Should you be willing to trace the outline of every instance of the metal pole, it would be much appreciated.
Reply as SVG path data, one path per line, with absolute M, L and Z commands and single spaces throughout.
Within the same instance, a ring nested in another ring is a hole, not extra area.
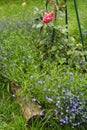
M 67 0 L 65 0 L 65 18 L 66 28 L 68 31 L 68 18 L 67 5 Z M 68 32 L 66 32 L 66 36 L 68 40 Z
M 47 1 L 49 0 L 46 0 L 46 5 L 45 3 L 46 9 L 47 12 L 47 7 L 49 2 Z
M 83 51 L 85 51 L 84 44 L 84 42 L 82 32 L 80 22 L 78 12 L 76 0 L 74 0 L 74 3 L 76 14 L 78 25 L 79 30 L 80 34 L 81 41 L 82 43 Z M 84 55 L 85 59 L 86 62 L 87 60 L 87 59 L 86 55 Z

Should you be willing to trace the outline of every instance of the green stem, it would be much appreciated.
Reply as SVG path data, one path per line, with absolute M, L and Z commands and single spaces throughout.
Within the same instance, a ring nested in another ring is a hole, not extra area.
M 59 0 L 56 0 L 56 4 L 58 5 L 59 4 Z

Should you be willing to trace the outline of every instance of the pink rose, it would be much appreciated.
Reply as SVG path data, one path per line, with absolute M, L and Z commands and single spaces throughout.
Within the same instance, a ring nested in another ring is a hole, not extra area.
M 44 23 L 48 23 L 54 20 L 54 13 L 52 12 L 48 13 L 45 13 L 43 18 L 42 21 Z

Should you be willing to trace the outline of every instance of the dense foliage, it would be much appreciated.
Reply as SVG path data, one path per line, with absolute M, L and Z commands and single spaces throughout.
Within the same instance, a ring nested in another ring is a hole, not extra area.
M 86 54 L 86 50 L 84 53 L 79 39 L 74 36 L 70 36 L 68 40 L 66 36 L 67 34 L 67 25 L 66 27 L 63 21 L 64 17 L 64 8 L 60 3 L 61 7 L 55 11 L 54 5 L 52 8 L 48 7 L 48 11 L 52 10 L 55 14 L 56 18 L 55 20 L 47 24 L 42 24 L 42 20 L 45 8 L 39 9 L 40 8 L 35 8 L 33 13 L 29 10 L 26 12 L 32 14 L 32 16 L 25 17 L 24 12 L 19 12 L 18 16 L 11 17 L 7 17 L 6 19 L 2 18 L 0 21 L 0 42 L 1 40 L 0 47 L 0 76 L 6 80 L 9 84 L 13 82 L 22 86 L 20 94 L 25 94 L 34 101 L 38 102 L 44 111 L 45 115 L 44 122 L 43 124 L 43 118 L 42 121 L 43 125 L 40 129 L 46 128 L 48 124 L 48 130 L 50 127 L 55 130 L 58 128 L 58 124 L 60 123 L 61 129 L 70 127 L 70 129 L 75 127 L 82 130 L 87 129 L 87 72 L 87 64 L 85 61 L 84 55 Z

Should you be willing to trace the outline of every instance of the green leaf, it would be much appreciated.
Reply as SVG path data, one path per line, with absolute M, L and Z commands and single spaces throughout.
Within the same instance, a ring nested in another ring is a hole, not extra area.
M 31 27 L 34 28 L 40 28 L 44 25 L 41 23 L 37 24 L 35 24 Z
M 40 24 L 36 25 L 36 28 L 40 28 L 44 26 L 43 25 L 42 23 L 38 23 Z
M 85 55 L 87 55 L 87 51 L 85 51 L 81 52 Z
M 64 64 L 62 63 L 66 62 L 66 58 L 59 58 L 58 56 L 58 60 L 60 64 Z
M 68 50 L 67 55 L 72 55 L 73 53 L 73 51 L 69 51 Z
M 51 50 L 52 51 L 56 51 L 57 49 L 56 45 L 55 47 L 54 45 Z

